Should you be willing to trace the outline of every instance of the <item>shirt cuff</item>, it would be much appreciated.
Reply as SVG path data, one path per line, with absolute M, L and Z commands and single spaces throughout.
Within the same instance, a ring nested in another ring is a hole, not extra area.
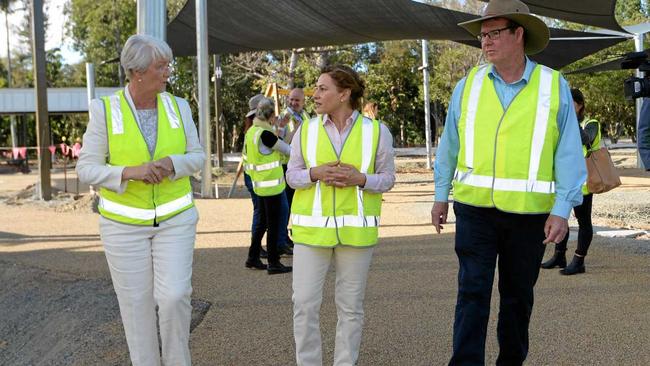
M 122 181 L 122 175 L 125 168 L 124 166 L 111 166 L 109 175 L 110 175 L 109 183 L 104 187 L 119 194 L 121 194 L 125 192 L 128 184 L 128 180 Z
M 378 175 L 374 174 L 364 174 L 366 178 L 366 181 L 364 186 L 359 188 L 363 190 L 374 191 L 378 191 L 380 180 Z
M 309 171 L 309 168 L 296 172 L 295 173 L 292 178 L 293 183 L 298 187 L 307 187 L 315 183 L 311 181 L 311 179 Z
M 177 167 L 183 165 L 179 162 L 180 157 L 173 155 L 169 155 L 170 160 L 171 159 L 174 171 L 168 178 L 170 181 L 174 181 L 180 178 L 184 177 L 184 175 L 179 174 L 178 170 L 177 172 Z
M 561 217 L 565 219 L 568 219 L 573 206 L 570 202 L 558 200 L 556 198 L 551 214 L 557 216 Z
M 449 188 L 436 188 L 434 198 L 435 202 L 449 202 Z

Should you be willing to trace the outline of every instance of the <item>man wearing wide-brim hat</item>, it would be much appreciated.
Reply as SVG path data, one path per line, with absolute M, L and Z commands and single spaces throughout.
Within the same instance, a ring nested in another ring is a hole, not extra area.
M 581 185 L 587 179 L 578 126 L 567 82 L 558 72 L 534 62 L 526 56 L 542 52 L 549 42 L 549 29 L 540 19 L 530 14 L 528 7 L 519 0 L 491 0 L 487 6 L 483 17 L 459 24 L 479 39 L 487 64 L 475 67 L 457 84 L 450 102 L 445 127 L 437 153 L 435 165 L 435 202 L 432 209 L 432 222 L 439 234 L 447 219 L 449 193 L 453 182 L 453 206 L 456 217 L 455 249 L 459 260 L 458 293 L 454 326 L 453 351 L 450 365 L 480 365 L 485 363 L 485 343 L 494 273 L 498 261 L 500 302 L 497 335 L 500 349 L 496 365 L 522 365 L 528 353 L 528 328 L 533 306 L 533 292 L 546 244 L 561 241 L 568 230 L 567 219 L 572 208 L 582 202 Z

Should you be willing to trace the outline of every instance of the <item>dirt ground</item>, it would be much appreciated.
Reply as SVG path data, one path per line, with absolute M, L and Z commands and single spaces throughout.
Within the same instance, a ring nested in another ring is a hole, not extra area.
M 92 202 L 84 185 L 77 187 L 74 172 L 66 171 L 68 194 L 64 190 L 63 172 L 58 167 L 51 176 L 56 188 L 53 202 L 40 202 L 32 197 L 37 174 L 0 173 L 0 365 L 128 365 L 128 356 L 116 302 L 98 233 L 98 215 L 92 211 Z M 429 215 L 433 198 L 432 175 L 423 158 L 403 157 L 397 159 L 398 177 L 396 187 L 384 197 L 380 245 L 375 252 L 366 295 L 366 320 L 360 365 L 444 365 L 450 354 L 457 264 L 453 250 L 454 215 L 441 235 L 434 235 Z M 196 200 L 201 218 L 198 226 L 193 281 L 194 325 L 190 342 L 194 365 L 288 365 L 293 363 L 293 344 L 291 324 L 291 276 L 269 276 L 243 267 L 250 234 L 251 204 L 240 177 L 233 199 Z M 531 327 L 529 365 L 650 365 L 650 313 L 650 239 L 641 233 L 635 238 L 605 238 L 596 235 L 587 262 L 587 274 L 568 278 L 559 276 L 556 271 L 543 271 L 536 289 L 536 305 Z M 612 156 L 621 173 L 623 185 L 612 192 L 594 196 L 594 223 L 598 229 L 650 229 L 650 173 L 634 169 L 636 162 L 632 149 L 612 150 Z M 322 321 L 325 364 L 331 364 L 336 318 L 331 277 L 325 287 Z M 220 197 L 226 197 L 234 178 L 235 165 L 229 162 L 216 179 Z M 492 312 L 486 353 L 487 363 L 494 363 L 498 350 L 495 334 L 496 311 Z M 498 310 L 498 299 L 495 291 L 493 307 Z

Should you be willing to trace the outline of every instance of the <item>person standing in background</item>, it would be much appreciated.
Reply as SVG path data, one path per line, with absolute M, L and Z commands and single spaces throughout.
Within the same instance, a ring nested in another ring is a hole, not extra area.
M 541 264 L 541 268 L 548 269 L 556 267 L 562 268 L 559 272 L 564 275 L 572 275 L 585 272 L 584 259 L 587 253 L 593 237 L 593 227 L 591 218 L 592 208 L 593 194 L 588 191 L 585 183 L 582 187 L 583 199 L 582 204 L 574 207 L 574 214 L 578 222 L 579 227 L 577 248 L 571 262 L 567 267 L 566 255 L 569 232 L 560 242 L 555 245 L 554 255 L 547 261 Z M 589 153 L 600 149 L 601 133 L 600 124 L 596 119 L 585 119 L 585 101 L 582 92 L 578 89 L 571 89 L 571 92 L 580 129 L 583 155 L 586 157 Z

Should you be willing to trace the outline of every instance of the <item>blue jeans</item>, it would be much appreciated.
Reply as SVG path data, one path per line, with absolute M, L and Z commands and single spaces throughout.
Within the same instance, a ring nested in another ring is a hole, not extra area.
M 262 236 L 266 230 L 266 227 L 262 218 L 262 209 L 260 199 L 255 193 L 253 189 L 251 177 L 248 174 L 244 173 L 244 181 L 247 188 L 250 194 L 253 205 L 253 215 L 251 228 L 251 232 L 253 237 Z
M 267 229 L 266 222 L 262 217 L 263 213 L 261 198 L 255 194 L 252 184 L 252 180 L 248 174 L 244 173 L 244 182 L 251 196 L 254 210 L 251 228 L 252 237 L 262 237 L 264 233 Z M 279 214 L 280 218 L 278 224 L 278 248 L 282 249 L 287 246 L 288 240 L 288 232 L 287 228 L 288 224 L 289 207 L 285 191 L 281 192 Z

